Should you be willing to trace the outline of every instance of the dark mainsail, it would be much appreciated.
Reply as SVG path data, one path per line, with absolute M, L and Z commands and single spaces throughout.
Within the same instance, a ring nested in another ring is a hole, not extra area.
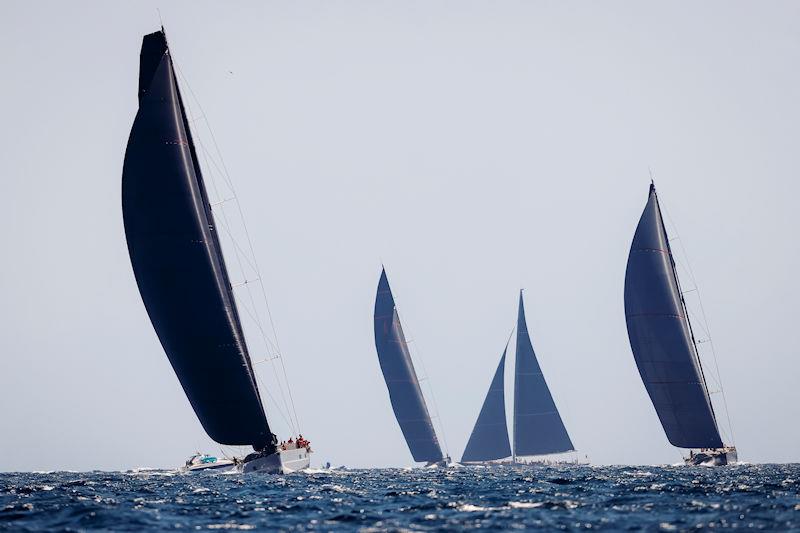
M 543 375 L 533 349 L 526 324 L 522 292 L 520 292 L 517 332 L 515 374 L 514 429 L 514 456 L 532 456 L 573 451 L 574 447 L 566 430 Z
M 260 397 L 210 207 L 165 36 L 163 30 L 144 37 L 140 56 L 139 107 L 130 135 L 124 162 L 122 185 L 122 207 L 129 254 L 140 293 L 154 328 L 188 398 L 202 425 L 212 439 L 225 445 L 251 445 L 260 451 L 274 446 L 275 437 L 271 433 Z
M 374 313 L 374 325 L 375 343 L 380 365 L 387 385 L 393 410 L 415 462 L 438 462 L 443 460 L 443 455 L 424 399 L 403 332 L 385 271 L 383 269 L 379 282 L 376 297 Z
M 506 345 L 486 396 L 479 415 L 462 457 L 462 462 L 472 462 L 491 461 L 505 458 L 512 455 L 508 434 L 505 405 L 504 384 L 504 371 L 506 354 L 508 345 Z
M 691 331 L 657 197 L 655 187 L 651 184 L 647 204 L 641 216 L 631 247 L 627 265 L 624 293 L 625 311 L 629 340 L 640 374 L 670 443 L 682 448 L 719 448 L 723 446 Z

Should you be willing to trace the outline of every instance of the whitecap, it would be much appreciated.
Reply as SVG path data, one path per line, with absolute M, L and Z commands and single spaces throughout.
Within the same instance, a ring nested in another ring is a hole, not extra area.
M 541 507 L 545 504 L 541 502 L 516 502 L 512 501 L 508 504 L 510 508 L 528 509 L 526 508 L 537 508 Z
M 489 508 L 485 507 L 468 504 L 463 504 L 458 506 L 457 510 L 463 512 L 477 512 L 490 510 Z

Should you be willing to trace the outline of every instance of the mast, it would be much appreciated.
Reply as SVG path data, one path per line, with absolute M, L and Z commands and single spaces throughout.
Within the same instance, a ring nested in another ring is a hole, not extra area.
M 232 315 L 232 322 L 236 332 L 236 337 L 240 339 L 242 355 L 252 380 L 255 391 L 261 401 L 260 393 L 245 336 L 243 331 L 241 319 L 226 262 L 223 252 L 215 219 L 200 166 L 190 125 L 188 121 L 186 112 L 177 78 L 173 68 L 172 72 L 182 119 L 188 140 L 191 157 L 195 172 L 195 177 L 205 213 L 209 222 L 210 236 L 214 244 L 213 249 L 220 266 L 219 273 L 221 277 L 230 302 L 230 311 Z M 166 42 L 166 34 L 164 36 Z
M 696 340 L 682 289 L 670 243 L 669 237 L 666 231 L 666 226 L 664 222 L 656 189 L 652 177 L 651 179 L 651 189 L 656 201 L 658 215 L 663 232 L 668 254 L 670 261 L 671 271 L 675 282 L 677 286 L 683 313 L 688 326 L 695 360 L 698 366 L 704 389 L 715 425 L 719 432 L 719 426 L 705 376 L 702 362 L 700 358 Z
M 517 328 L 514 395 L 514 461 L 519 456 L 536 456 L 574 451 L 574 447 L 558 410 L 539 364 L 531 340 L 526 321 L 522 291 L 520 291 Z

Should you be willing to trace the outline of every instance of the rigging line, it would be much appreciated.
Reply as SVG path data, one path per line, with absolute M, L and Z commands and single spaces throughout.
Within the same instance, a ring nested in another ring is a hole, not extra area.
M 259 374 L 256 371 L 256 378 L 261 388 L 265 390 L 270 399 L 274 403 L 272 404 L 278 406 L 280 405 L 270 392 L 269 388 L 265 386 L 263 381 Z M 292 432 L 295 433 L 295 428 L 292 423 L 290 415 L 287 419 L 288 413 L 285 414 L 282 409 L 278 408 L 277 410 L 283 420 L 287 425 Z
M 281 385 L 280 380 L 274 367 L 274 365 L 270 365 L 273 367 L 273 372 L 275 375 L 275 379 L 285 406 L 286 410 L 290 413 L 288 404 L 283 393 L 283 388 Z M 177 69 L 185 83 L 195 101 L 200 108 L 202 114 L 205 116 L 205 114 L 189 84 L 182 72 L 180 68 L 176 65 Z M 222 218 L 224 222 L 223 226 L 229 234 L 236 245 L 236 242 L 227 226 L 229 225 L 228 218 L 223 205 L 223 209 L 221 209 Z M 234 254 L 239 264 L 239 267 L 244 274 L 244 267 L 242 263 L 242 255 L 245 254 L 240 254 L 238 249 L 235 245 L 234 249 L 235 253 Z M 245 310 L 249 313 L 261 331 L 266 344 L 267 339 L 266 335 L 261 326 L 258 318 L 252 316 L 249 309 L 244 305 Z M 215 175 L 212 171 L 210 174 L 211 176 L 212 185 L 217 196 L 219 199 L 221 196 L 216 182 Z M 247 286 L 249 298 L 257 316 L 258 313 L 254 298 L 251 291 L 249 286 Z M 262 387 L 268 394 L 271 398 L 275 404 L 279 405 L 274 399 L 269 391 L 269 389 L 264 386 L 257 372 L 253 372 L 256 374 L 256 379 L 261 383 Z M 246 231 L 246 225 L 244 225 L 244 220 L 243 215 L 241 210 L 241 206 L 239 206 L 239 211 L 241 219 Z M 204 149 L 204 154 L 206 161 L 208 167 L 208 159 L 209 159 L 207 150 Z M 194 117 L 193 116 L 193 112 L 190 105 L 186 107 L 190 108 L 189 109 L 190 118 Z M 293 432 L 295 431 L 294 425 L 290 423 L 290 426 Z M 210 132 L 211 132 L 210 127 L 209 128 L 207 119 L 205 122 Z M 251 252 L 253 252 L 252 243 L 250 246 Z M 173 64 L 175 64 L 174 56 L 173 58 Z M 259 275 L 259 279 L 261 274 L 256 271 Z M 263 283 L 262 285 L 262 292 L 263 290 Z M 276 346 L 277 348 L 277 341 Z M 213 138 L 213 132 L 212 135 Z M 287 385 L 288 388 L 288 382 Z
M 724 406 L 732 444 L 735 445 L 735 441 L 733 427 L 731 422 L 727 399 L 722 381 L 722 377 L 719 369 L 718 360 L 712 337 L 710 333 L 708 323 L 698 285 L 692 269 L 688 259 L 688 255 L 683 244 L 683 240 L 681 239 L 676 225 L 668 212 L 666 212 L 668 220 L 672 226 L 675 233 L 678 237 L 682 253 L 685 258 L 686 267 L 690 277 L 696 289 L 698 301 L 702 317 L 703 327 L 710 341 L 711 348 L 715 369 L 716 375 L 720 388 Z
M 240 202 L 237 199 L 236 204 L 246 237 L 251 256 L 253 260 L 252 264 L 259 278 L 263 279 L 248 229 L 244 221 L 244 217 Z M 266 309 L 278 353 L 282 355 L 282 351 L 280 347 L 277 331 L 269 303 L 264 285 L 262 280 L 259 285 Z M 299 432 L 300 424 L 297 414 L 294 400 L 283 357 L 279 359 L 290 402 L 296 425 Z M 229 185 L 235 196 L 236 194 L 229 180 Z M 223 169 L 227 172 L 223 161 Z
M 255 313 L 255 317 L 247 306 L 243 306 L 248 315 L 249 315 L 261 333 L 263 339 L 268 350 L 270 343 L 262 327 L 253 295 L 249 285 L 246 288 L 249 299 Z M 276 382 L 287 413 L 290 413 L 288 404 L 285 397 L 281 383 L 273 364 L 271 365 Z M 223 226 L 230 237 L 235 242 L 235 240 L 230 230 L 228 218 L 223 206 L 220 210 L 225 223 Z M 275 400 L 256 372 L 256 376 L 261 386 L 261 388 L 265 390 L 276 405 L 280 405 Z M 240 269 L 244 272 L 244 267 L 241 260 L 241 255 L 236 247 L 236 251 L 235 255 L 239 264 Z M 212 183 L 217 194 L 218 192 L 213 172 L 212 174 Z M 295 426 L 290 421 L 289 425 L 293 432 L 295 432 Z M 282 410 L 278 409 L 279 413 Z
M 218 206 L 228 202 L 237 199 L 234 197 L 230 197 L 232 198 L 225 198 L 216 202 L 211 204 L 212 209 Z
M 278 348 L 268 336 L 261 323 L 260 315 L 254 303 L 254 299 L 250 293 L 251 304 L 254 305 L 255 316 L 250 312 L 251 317 L 260 331 L 262 338 L 267 346 L 268 350 L 279 355 L 280 356 Z M 261 283 L 261 279 L 257 277 L 257 278 L 236 284 L 233 288 L 249 285 L 252 283 Z M 224 224 L 219 224 L 226 232 L 231 240 L 235 239 L 229 228 Z M 243 306 L 249 313 L 250 309 L 246 306 Z
M 231 234 L 231 239 L 233 243 L 239 250 L 242 254 L 242 258 L 256 275 L 260 276 L 258 270 L 248 256 L 244 248 L 240 245 L 238 240 Z M 212 209 L 219 205 L 223 205 L 229 202 L 239 202 L 239 198 L 234 195 L 234 196 L 218 202 L 211 204 Z M 208 161 L 210 155 L 202 141 L 199 141 L 200 146 L 203 150 L 203 155 Z M 214 182 L 215 195 L 220 193 L 216 189 L 216 182 Z M 213 171 L 211 174 L 212 178 L 214 177 Z M 217 168 L 218 172 L 219 168 Z
M 434 409 L 435 417 L 438 421 L 447 458 L 450 458 L 449 448 L 446 437 L 443 420 L 440 414 L 433 387 L 426 368 L 422 351 L 417 343 L 417 347 L 414 351 L 419 354 L 418 359 L 425 375 L 431 399 Z M 400 315 L 396 301 L 395 304 L 395 311 L 401 323 L 405 322 Z M 407 325 L 404 329 L 408 329 L 410 333 L 412 331 Z M 410 349 L 408 353 L 412 353 Z
M 708 391 L 708 384 L 703 366 L 700 358 L 700 354 L 697 346 L 696 339 L 689 314 L 687 305 L 683 295 L 681 285 L 673 252 L 668 239 L 668 235 L 661 208 L 656 197 L 656 209 L 661 228 L 661 232 L 664 239 L 666 241 L 667 251 L 670 263 L 670 270 L 673 280 L 676 285 L 684 317 L 691 341 L 692 352 L 702 380 L 703 390 L 714 421 L 714 426 L 719 436 L 720 425 L 711 396 Z
M 258 311 L 258 306 L 254 303 L 256 302 L 248 283 L 247 290 L 248 296 L 253 309 L 243 306 L 244 309 L 256 325 L 267 348 L 268 352 L 273 350 L 280 356 L 280 351 L 278 345 L 270 340 L 263 328 Z M 220 210 L 222 214 L 223 223 L 221 225 L 229 236 L 234 245 L 237 259 L 239 262 L 240 269 L 244 272 L 244 267 L 241 262 L 242 256 L 249 263 L 246 253 L 240 246 L 232 233 L 227 215 L 223 206 Z M 275 358 L 270 358 L 271 366 L 284 406 L 291 419 L 291 412 L 283 390 L 283 387 L 273 362 Z M 215 193 L 219 195 L 214 173 L 211 172 L 213 186 L 214 185 Z M 293 433 L 296 431 L 295 425 L 291 422 L 288 423 Z M 269 393 L 269 389 L 264 386 L 263 382 L 259 378 L 262 388 Z M 271 394 L 269 394 L 274 403 L 276 405 L 280 405 Z M 208 152 L 204 150 L 204 155 L 208 161 Z M 258 281 L 262 284 L 259 273 Z M 282 411 L 278 409 L 282 416 L 285 418 Z
M 206 117 L 205 123 L 224 171 L 223 175 L 231 191 L 236 195 L 234 187 L 228 170 L 209 122 Z M 261 278 L 260 271 L 250 235 L 244 220 L 241 204 L 236 202 L 240 216 L 256 270 Z M 280 348 L 277 332 L 263 283 L 260 288 L 264 299 L 271 326 L 279 352 Z M 280 361 L 292 407 L 292 411 L 298 428 L 300 427 L 290 386 L 283 358 Z M 181 77 L 186 81 L 186 85 L 190 93 L 197 104 L 200 111 L 203 116 L 208 117 L 188 82 L 178 66 Z
M 234 250 L 242 273 L 242 277 L 246 280 L 244 284 L 246 285 L 248 276 L 243 264 L 242 259 L 250 263 L 244 250 L 239 244 L 232 231 L 231 226 L 224 208 L 218 210 L 214 210 L 212 205 L 212 211 L 217 211 L 222 215 L 222 219 L 219 221 L 219 225 L 225 230 L 234 246 Z M 257 308 L 254 304 L 254 301 L 251 295 L 250 299 L 256 316 L 252 317 L 261 330 L 262 336 L 270 349 L 269 344 L 273 344 L 267 338 L 265 333 L 260 326 L 260 319 Z M 209 173 L 215 193 L 219 197 L 221 196 L 218 189 L 214 171 Z M 201 140 L 200 144 L 203 149 L 203 154 L 208 167 L 209 154 Z M 192 112 L 191 107 L 189 107 L 190 115 Z M 259 279 L 258 274 L 255 278 Z

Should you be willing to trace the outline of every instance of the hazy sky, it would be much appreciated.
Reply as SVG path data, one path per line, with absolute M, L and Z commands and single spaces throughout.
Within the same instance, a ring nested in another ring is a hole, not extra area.
M 796 239 L 800 126 L 800 4 L 793 2 L 696 2 L 430 1 L 392 2 L 3 2 L 0 6 L 0 145 L 2 238 L 0 348 L 0 470 L 103 469 L 177 465 L 196 449 L 217 453 L 188 404 L 146 315 L 131 269 L 122 226 L 120 183 L 124 151 L 137 106 L 138 58 L 142 35 L 157 30 L 159 6 L 177 64 L 204 109 L 239 195 L 264 277 L 303 431 L 316 447 L 315 460 L 355 466 L 411 465 L 411 457 L 396 425 L 374 349 L 372 311 L 381 262 L 385 263 L 415 357 L 421 354 L 436 395 L 451 456 L 460 457 L 516 314 L 518 289 L 525 287 L 528 324 L 543 371 L 575 445 L 595 463 L 675 463 L 682 453 L 669 445 L 639 377 L 628 343 L 623 307 L 623 282 L 629 245 L 648 193 L 648 167 L 653 167 L 663 206 L 676 225 L 700 287 L 724 378 L 740 459 L 753 462 L 800 461 L 798 321 L 800 250 Z M 281 439 L 288 435 L 273 405 L 267 407 Z

